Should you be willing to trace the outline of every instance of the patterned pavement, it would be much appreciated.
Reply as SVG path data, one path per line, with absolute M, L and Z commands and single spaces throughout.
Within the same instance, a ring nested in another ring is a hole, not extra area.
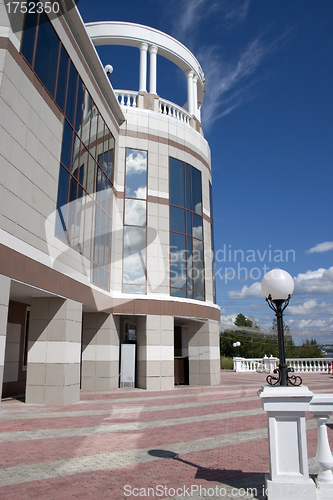
M 215 387 L 178 387 L 170 391 L 149 392 L 137 389 L 120 389 L 105 393 L 81 392 L 81 402 L 64 407 L 55 407 L 40 405 L 27 405 L 20 401 L 12 399 L 1 401 L 0 408 L 0 500 L 99 499 L 117 500 L 139 498 L 184 500 L 209 498 L 214 500 L 244 498 L 263 499 L 264 476 L 269 469 L 266 416 L 262 409 L 257 392 L 265 382 L 265 374 L 259 373 L 246 374 L 221 370 L 221 384 Z M 305 374 L 302 382 L 315 392 L 333 393 L 333 376 L 325 374 Z M 309 413 L 307 419 L 308 451 L 311 474 L 317 472 L 315 460 L 317 441 L 316 423 Z M 333 450 L 333 424 L 328 426 L 329 439 Z

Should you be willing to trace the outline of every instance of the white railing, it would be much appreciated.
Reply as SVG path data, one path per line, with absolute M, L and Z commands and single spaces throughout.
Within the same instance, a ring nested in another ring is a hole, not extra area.
M 286 360 L 288 365 L 293 369 L 295 373 L 332 373 L 333 359 L 321 358 L 291 358 Z M 237 357 L 233 358 L 234 362 L 234 370 L 237 372 L 248 372 L 263 371 L 273 373 L 273 370 L 278 366 L 279 362 L 278 358 L 272 357 L 268 358 L 267 356 L 263 358 L 245 358 Z
M 191 117 L 187 111 L 181 107 L 171 102 L 161 98 L 159 98 L 159 113 L 176 119 L 182 122 L 189 124 Z M 135 108 L 138 107 L 138 92 L 134 91 L 119 90 L 115 90 L 116 96 L 120 105 L 126 107 L 131 107 Z
M 159 112 L 162 114 L 172 117 L 188 124 L 190 123 L 191 115 L 185 110 L 181 107 L 164 99 L 160 98 L 159 107 Z
M 138 92 L 134 91 L 119 90 L 115 90 L 115 93 L 119 102 L 121 106 L 133 107 L 137 107 L 137 100 Z

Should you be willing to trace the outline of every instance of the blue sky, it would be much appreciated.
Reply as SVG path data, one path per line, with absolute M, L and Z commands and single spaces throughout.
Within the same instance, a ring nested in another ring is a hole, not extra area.
M 329 0 L 183 0 L 124 0 L 120 2 L 80 0 L 78 6 L 84 21 L 118 20 L 148 25 L 172 35 L 183 43 L 196 55 L 206 75 L 206 92 L 202 110 L 204 134 L 211 147 L 214 199 L 215 240 L 217 255 L 217 297 L 223 323 L 230 324 L 239 312 L 255 319 L 262 328 L 271 328 L 272 314 L 260 292 L 260 282 L 265 270 L 280 267 L 288 271 L 295 279 L 295 292 L 284 314 L 296 342 L 310 336 L 324 342 L 333 342 L 333 195 L 333 101 L 332 94 L 333 72 L 333 2 Z M 138 90 L 139 52 L 136 48 L 110 47 L 97 48 L 102 61 L 114 65 L 111 81 L 115 89 Z M 186 79 L 181 71 L 165 59 L 158 57 L 157 91 L 160 96 L 182 105 L 186 102 Z

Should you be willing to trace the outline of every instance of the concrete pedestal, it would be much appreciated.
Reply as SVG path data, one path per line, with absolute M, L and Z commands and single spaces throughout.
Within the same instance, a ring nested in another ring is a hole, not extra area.
M 309 411 L 309 404 L 314 394 L 305 386 L 297 387 L 279 387 L 263 387 L 259 393 L 262 403 L 263 409 L 267 412 L 268 420 L 269 449 L 270 461 L 270 474 L 266 481 L 267 496 L 269 500 L 291 500 L 298 496 L 305 500 L 316 500 L 316 486 L 313 480 L 309 478 L 305 418 L 305 411 Z

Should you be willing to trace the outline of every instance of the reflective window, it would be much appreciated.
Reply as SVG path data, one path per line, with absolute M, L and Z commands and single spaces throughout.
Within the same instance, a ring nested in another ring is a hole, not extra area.
M 216 274 L 215 253 L 214 232 L 213 206 L 213 200 L 212 185 L 213 184 L 209 183 L 209 187 L 210 207 L 210 211 L 211 233 L 211 239 L 212 261 L 212 268 L 213 290 L 213 300 L 215 304 L 216 302 Z
M 176 232 L 185 233 L 185 210 L 177 207 L 171 206 L 170 207 L 170 230 Z
M 126 149 L 126 181 L 125 196 L 133 198 L 146 199 L 147 175 L 147 152 L 131 149 Z
M 74 116 L 76 103 L 76 99 L 78 80 L 78 74 L 71 61 L 70 66 L 69 73 L 67 93 L 66 106 L 66 116 L 70 123 L 74 126 Z
M 182 207 L 186 206 L 185 205 L 185 193 L 184 189 L 185 185 L 184 180 L 184 163 L 174 158 L 170 158 L 170 204 Z
M 124 244 L 123 283 L 125 284 L 145 285 L 146 281 L 146 228 L 130 227 L 124 227 Z
M 34 13 L 26 14 L 25 23 L 22 40 L 21 51 L 28 63 L 32 66 L 33 62 L 34 49 L 35 45 L 36 29 L 38 19 L 38 15 L 35 11 Z
M 66 239 L 67 219 L 67 205 L 68 201 L 69 181 L 69 172 L 65 168 L 61 166 L 59 174 L 58 193 L 57 205 L 56 222 L 56 229 L 55 233 L 60 239 L 64 240 Z
M 34 66 L 34 70 L 51 95 L 54 96 L 56 80 L 58 61 L 60 45 L 60 41 L 51 24 L 47 20 L 46 16 L 43 12 L 40 16 L 36 52 Z
M 201 172 L 190 165 L 175 159 L 170 158 L 170 253 L 171 267 L 170 271 L 171 295 L 181 297 L 193 298 L 199 300 L 205 300 L 204 275 L 203 234 L 202 201 Z
M 59 64 L 58 77 L 56 93 L 56 102 L 62 111 L 64 111 L 66 94 L 67 84 L 68 71 L 69 61 L 69 57 L 63 46 L 61 46 L 60 59 Z
M 146 201 L 142 200 L 130 199 L 125 199 L 125 225 L 146 226 Z
M 147 236 L 146 232 L 147 216 L 147 152 L 127 148 L 126 153 L 125 199 L 124 220 L 124 253 L 123 276 L 123 293 L 146 293 L 146 252 Z M 105 164 L 108 163 L 107 169 L 109 169 L 110 158 L 112 164 L 113 154 L 111 147 L 106 162 L 106 156 L 104 156 Z M 110 147 L 110 140 L 108 143 Z

